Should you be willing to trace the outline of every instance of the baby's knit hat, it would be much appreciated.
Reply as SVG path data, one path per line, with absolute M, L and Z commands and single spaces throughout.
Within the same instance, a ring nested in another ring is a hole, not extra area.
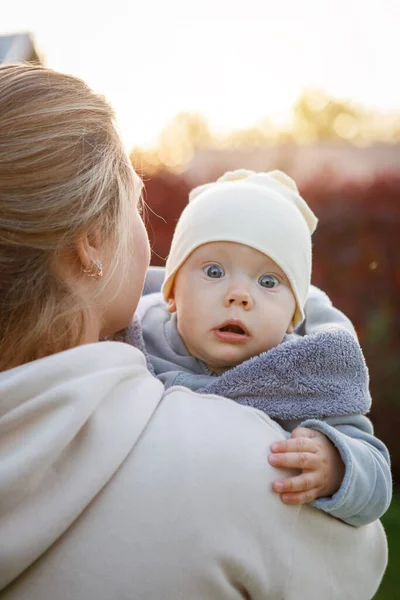
M 165 300 L 169 298 L 177 271 L 196 248 L 207 243 L 219 241 L 235 242 L 249 246 L 267 255 L 282 269 L 288 278 L 296 301 L 296 309 L 292 323 L 295 328 L 304 318 L 304 306 L 310 285 L 312 252 L 311 247 L 311 236 L 317 226 L 317 218 L 299 193 L 295 182 L 283 172 L 277 170 L 266 173 L 259 173 L 242 169 L 226 173 L 215 182 L 196 187 L 189 193 L 189 202 L 183 211 L 176 226 L 166 266 L 166 275 L 162 290 Z

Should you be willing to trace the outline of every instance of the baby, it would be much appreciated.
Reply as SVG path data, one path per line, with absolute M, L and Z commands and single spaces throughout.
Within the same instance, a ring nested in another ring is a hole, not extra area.
M 217 394 L 262 410 L 292 435 L 271 448 L 270 463 L 276 467 L 300 469 L 300 474 L 275 481 L 274 488 L 284 502 L 295 504 L 307 502 L 350 524 L 359 526 L 379 518 L 391 502 L 391 476 L 387 449 L 373 434 L 372 424 L 363 414 L 369 410 L 368 374 L 352 325 L 332 305 L 323 293 L 311 286 L 311 237 L 318 220 L 298 192 L 295 182 L 282 172 L 258 173 L 241 170 L 226 174 L 217 181 L 194 189 L 176 227 L 167 264 L 162 293 L 143 297 L 139 307 L 145 350 L 156 374 L 166 386 L 182 385 L 206 394 Z

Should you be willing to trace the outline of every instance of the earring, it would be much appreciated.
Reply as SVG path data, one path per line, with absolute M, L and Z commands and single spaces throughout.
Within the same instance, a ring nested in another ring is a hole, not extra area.
M 93 261 L 92 262 L 91 267 L 88 269 L 82 269 L 82 271 L 90 277 L 91 277 L 97 280 L 101 278 L 103 275 L 103 266 L 101 262 Z

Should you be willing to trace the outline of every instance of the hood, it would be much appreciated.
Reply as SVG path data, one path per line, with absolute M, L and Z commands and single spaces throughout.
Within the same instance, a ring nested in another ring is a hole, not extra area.
M 82 346 L 0 373 L 0 590 L 6 586 L 46 551 L 71 525 L 110 479 L 132 449 L 148 423 L 162 397 L 164 389 L 161 383 L 148 373 L 143 355 L 136 349 L 125 344 L 116 342 L 102 342 Z

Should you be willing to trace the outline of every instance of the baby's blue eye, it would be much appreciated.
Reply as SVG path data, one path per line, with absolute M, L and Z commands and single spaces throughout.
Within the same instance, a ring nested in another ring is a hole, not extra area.
M 280 282 L 279 281 L 275 276 L 271 275 L 264 275 L 259 278 L 258 283 L 263 287 L 270 289 L 272 289 L 278 286 Z
M 225 273 L 222 267 L 218 265 L 209 265 L 203 269 L 204 272 L 208 277 L 216 279 L 223 277 Z

